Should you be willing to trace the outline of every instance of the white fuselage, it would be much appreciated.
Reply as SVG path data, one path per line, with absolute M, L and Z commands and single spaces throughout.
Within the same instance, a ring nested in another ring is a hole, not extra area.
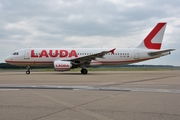
M 53 66 L 54 61 L 66 61 L 70 60 L 74 58 L 79 58 L 85 56 L 94 54 L 99 53 L 102 51 L 108 51 L 111 49 L 107 48 L 25 48 L 27 49 L 23 49 L 16 51 L 11 55 L 6 58 L 6 62 L 7 62 L 14 65 L 29 66 Z M 152 57 L 148 55 L 148 52 L 153 51 L 157 51 L 155 50 L 151 50 L 136 48 L 116 48 L 114 52 L 114 54 L 110 53 L 105 54 L 104 56 L 100 58 L 96 58 L 95 60 L 91 60 L 89 66 L 102 65 L 106 66 L 111 65 L 118 65 L 134 63 L 138 62 L 155 58 L 161 56 L 154 56 Z

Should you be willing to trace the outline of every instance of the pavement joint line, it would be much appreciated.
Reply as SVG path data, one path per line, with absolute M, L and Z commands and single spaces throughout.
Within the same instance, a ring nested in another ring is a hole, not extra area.
M 100 85 L 104 87 L 105 86 L 109 86 L 122 85 L 130 83 L 142 82 L 149 81 L 158 80 L 162 79 L 175 77 L 179 77 L 180 75 L 176 75 L 172 76 L 168 76 L 162 77 L 152 78 L 139 80 L 134 81 L 130 81 L 118 83 L 112 84 Z
M 28 91 L 36 94 L 42 96 L 40 97 L 44 97 L 52 101 L 66 106 L 68 108 L 54 112 L 38 117 L 33 119 L 33 120 L 37 120 L 42 118 L 56 114 L 67 110 L 71 110 L 73 109 L 87 115 L 100 120 L 100 119 L 107 120 L 112 120 L 112 119 L 102 115 L 96 113 L 88 110 L 84 110 L 83 108 L 83 110 L 79 109 L 78 108 L 85 105 L 99 101 L 109 98 L 112 98 L 113 95 L 113 97 L 127 92 L 124 92 L 126 91 L 118 93 L 111 95 L 101 98 L 94 100 L 84 103 L 80 104 L 75 106 L 69 103 L 62 101 L 60 101 L 50 96 L 31 90 L 28 90 Z
M 165 113 L 157 112 L 159 113 L 151 112 L 145 112 L 135 111 L 121 110 L 114 110 L 113 111 L 118 112 L 131 113 L 139 113 L 146 114 L 159 115 L 171 115 L 175 116 L 180 117 L 180 115 L 178 114 L 172 114 L 174 113 L 170 114 L 169 113 Z M 99 111 L 111 111 L 113 110 L 106 110 L 99 109 Z M 97 109 L 89 109 L 87 110 L 92 110 L 93 111 Z

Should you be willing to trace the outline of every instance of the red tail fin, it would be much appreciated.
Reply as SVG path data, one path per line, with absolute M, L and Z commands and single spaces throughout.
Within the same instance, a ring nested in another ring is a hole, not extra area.
M 161 47 L 162 42 L 163 38 L 166 25 L 166 22 L 161 22 L 157 24 L 154 28 L 148 35 L 144 40 L 138 47 L 140 48 L 153 49 L 158 49 L 158 51 Z

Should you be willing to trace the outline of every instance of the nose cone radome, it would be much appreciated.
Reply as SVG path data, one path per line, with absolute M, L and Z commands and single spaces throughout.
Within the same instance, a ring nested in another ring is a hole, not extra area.
M 13 60 L 12 59 L 9 55 L 6 59 L 5 57 L 5 62 L 7 63 Z

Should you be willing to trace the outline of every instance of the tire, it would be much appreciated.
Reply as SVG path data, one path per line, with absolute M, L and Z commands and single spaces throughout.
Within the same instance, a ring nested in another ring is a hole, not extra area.
M 30 74 L 30 71 L 26 71 L 26 74 Z
M 87 74 L 88 73 L 87 69 L 82 69 L 81 72 L 83 74 Z

